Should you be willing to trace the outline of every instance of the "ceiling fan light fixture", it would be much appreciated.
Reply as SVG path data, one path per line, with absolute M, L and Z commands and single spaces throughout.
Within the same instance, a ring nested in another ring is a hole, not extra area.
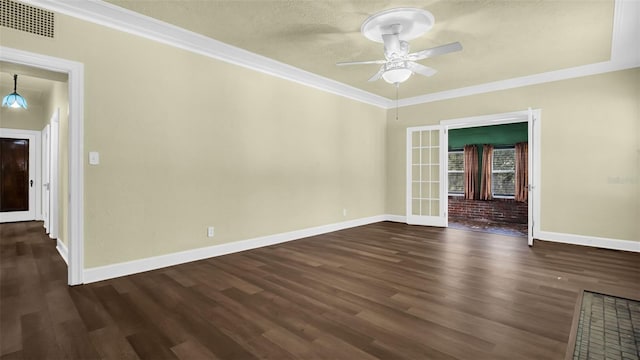
M 409 79 L 412 74 L 411 70 L 404 68 L 397 68 L 395 69 L 388 70 L 382 74 L 382 77 L 387 83 L 394 84 L 402 83 Z
M 20 108 L 27 109 L 27 103 L 26 99 L 17 93 L 16 89 L 17 87 L 17 74 L 14 74 L 14 91 L 4 97 L 2 103 L 2 107 L 16 108 Z
M 438 71 L 425 65 L 415 62 L 417 61 L 462 50 L 462 45 L 458 42 L 451 43 L 434 47 L 409 54 L 409 40 L 419 37 L 431 29 L 434 24 L 433 14 L 425 10 L 416 8 L 397 8 L 383 11 L 373 15 L 366 19 L 361 28 L 361 32 L 367 39 L 384 44 L 384 51 L 385 59 L 375 60 L 339 62 L 339 66 L 349 65 L 380 64 L 380 69 L 367 81 L 372 82 L 382 78 L 388 83 L 397 85 L 409 79 L 413 73 L 423 76 L 432 76 Z

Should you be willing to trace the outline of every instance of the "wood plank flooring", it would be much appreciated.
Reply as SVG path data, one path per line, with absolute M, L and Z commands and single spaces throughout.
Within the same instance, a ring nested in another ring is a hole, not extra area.
M 561 359 L 565 355 L 578 289 L 600 285 L 621 287 L 640 294 L 640 254 L 542 242 L 529 249 L 526 239 L 450 229 L 431 228 L 384 222 L 263 248 L 82 286 L 66 286 L 66 266 L 55 250 L 55 242 L 46 237 L 39 222 L 0 224 L 0 359 L 431 359 Z

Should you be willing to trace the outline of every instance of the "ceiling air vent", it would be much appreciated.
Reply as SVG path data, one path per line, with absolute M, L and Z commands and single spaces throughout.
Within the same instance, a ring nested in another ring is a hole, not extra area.
M 52 12 L 11 0 L 0 0 L 0 25 L 6 27 L 50 38 L 54 38 L 54 13 Z

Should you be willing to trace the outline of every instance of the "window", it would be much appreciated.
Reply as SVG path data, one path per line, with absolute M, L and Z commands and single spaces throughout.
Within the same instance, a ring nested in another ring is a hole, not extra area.
M 448 190 L 449 194 L 455 195 L 459 195 L 464 194 L 464 152 L 461 150 L 454 151 L 448 151 Z
M 515 148 L 499 148 L 493 150 L 492 171 L 492 192 L 494 197 L 513 197 L 515 194 Z

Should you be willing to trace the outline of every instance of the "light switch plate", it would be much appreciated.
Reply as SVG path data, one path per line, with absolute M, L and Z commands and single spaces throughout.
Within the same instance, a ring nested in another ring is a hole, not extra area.
M 99 152 L 89 152 L 89 164 L 92 165 L 98 165 L 100 162 Z

